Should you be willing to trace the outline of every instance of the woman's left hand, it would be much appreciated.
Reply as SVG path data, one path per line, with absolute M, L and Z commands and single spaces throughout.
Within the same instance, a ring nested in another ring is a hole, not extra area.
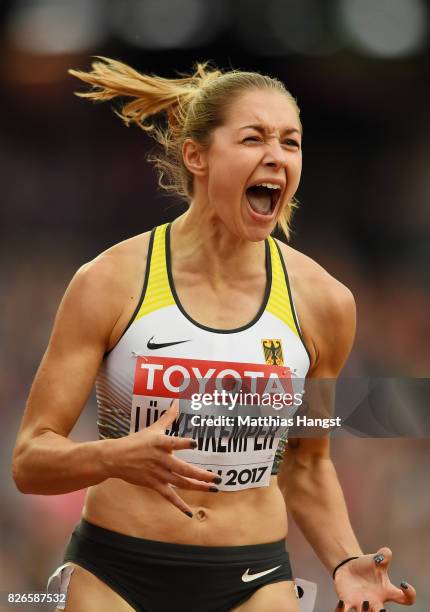
M 361 556 L 344 564 L 336 572 L 334 581 L 336 590 L 339 597 L 339 601 L 335 609 L 336 612 L 354 610 L 358 612 L 378 612 L 385 611 L 384 603 L 391 602 L 406 605 L 414 605 L 416 597 L 416 590 L 408 583 L 402 582 L 399 588 L 392 584 L 388 575 L 388 567 L 393 554 L 389 548 L 383 547 L 374 555 L 370 554 Z

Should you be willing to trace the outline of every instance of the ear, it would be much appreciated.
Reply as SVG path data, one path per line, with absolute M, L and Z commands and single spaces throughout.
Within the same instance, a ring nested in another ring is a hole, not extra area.
M 206 152 L 201 145 L 191 138 L 187 138 L 182 145 L 182 154 L 184 163 L 187 169 L 195 176 L 204 176 L 207 168 L 207 161 Z

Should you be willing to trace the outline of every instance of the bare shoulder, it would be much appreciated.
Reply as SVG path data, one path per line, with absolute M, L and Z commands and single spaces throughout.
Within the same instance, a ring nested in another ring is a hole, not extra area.
M 334 308 L 341 311 L 354 303 L 354 298 L 350 289 L 326 271 L 323 267 L 310 257 L 287 245 L 278 240 L 277 242 L 280 247 L 286 266 L 290 282 L 293 288 L 301 293 L 305 291 L 306 297 L 315 301 L 315 306 L 323 311 Z
M 146 232 L 118 243 L 107 249 L 78 269 L 66 292 L 63 302 L 69 305 L 68 311 L 74 311 L 77 317 L 80 312 L 90 324 L 102 329 L 104 334 L 108 334 L 106 340 L 108 348 L 114 343 L 121 334 L 135 308 L 141 293 L 145 272 L 150 232 Z M 60 306 L 60 317 L 62 311 Z
M 305 340 L 312 358 L 314 368 L 324 355 L 342 365 L 350 351 L 355 334 L 356 312 L 354 297 L 350 289 L 330 274 L 320 265 L 310 257 L 277 240 L 280 247 L 286 266 L 294 300 Z
M 84 264 L 78 271 L 79 275 L 90 276 L 92 281 L 103 285 L 104 283 L 127 284 L 130 279 L 146 267 L 147 252 L 149 244 L 150 232 L 145 232 L 115 244 L 101 253 L 92 260 Z

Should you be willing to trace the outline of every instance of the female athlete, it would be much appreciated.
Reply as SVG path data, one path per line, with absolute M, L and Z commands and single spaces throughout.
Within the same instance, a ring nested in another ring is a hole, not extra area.
M 296 377 L 336 378 L 349 354 L 355 331 L 355 309 L 352 294 L 311 259 L 270 236 L 278 224 L 287 236 L 302 165 L 302 128 L 296 102 L 280 81 L 256 73 L 216 70 L 200 64 L 193 76 L 171 79 L 143 75 L 117 61 L 99 57 L 89 72 L 71 72 L 93 88 L 82 95 L 95 100 L 128 99 L 119 113 L 127 125 L 136 123 L 161 143 L 162 153 L 155 159 L 163 185 L 188 199 L 188 210 L 172 222 L 114 245 L 76 273 L 59 307 L 50 342 L 32 387 L 14 451 L 14 477 L 20 492 L 35 494 L 61 494 L 88 487 L 82 518 L 72 535 L 59 576 L 67 595 L 67 612 L 117 611 L 258 612 L 299 611 L 286 545 L 287 507 L 323 563 L 333 575 L 339 601 L 335 609 L 380 612 L 388 601 L 409 605 L 415 601 L 415 588 L 403 582 L 399 589 L 390 582 L 387 572 L 392 552 L 384 547 L 375 554 L 363 554 L 353 533 L 329 451 L 328 437 L 290 440 L 279 470 L 275 460 L 278 432 L 262 427 L 255 436 L 225 427 L 216 438 L 214 428 L 194 427 L 190 412 L 179 410 L 177 398 L 185 388 L 209 389 L 212 380 L 239 380 L 250 388 L 264 379 Z M 99 441 L 76 443 L 67 438 L 85 404 L 94 382 L 97 390 Z

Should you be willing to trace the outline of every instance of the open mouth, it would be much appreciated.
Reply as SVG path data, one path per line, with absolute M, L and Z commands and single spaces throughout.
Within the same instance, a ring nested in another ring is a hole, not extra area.
M 246 191 L 247 200 L 252 210 L 257 214 L 270 216 L 273 213 L 280 198 L 282 190 L 280 186 L 273 183 L 262 183 L 249 187 Z

